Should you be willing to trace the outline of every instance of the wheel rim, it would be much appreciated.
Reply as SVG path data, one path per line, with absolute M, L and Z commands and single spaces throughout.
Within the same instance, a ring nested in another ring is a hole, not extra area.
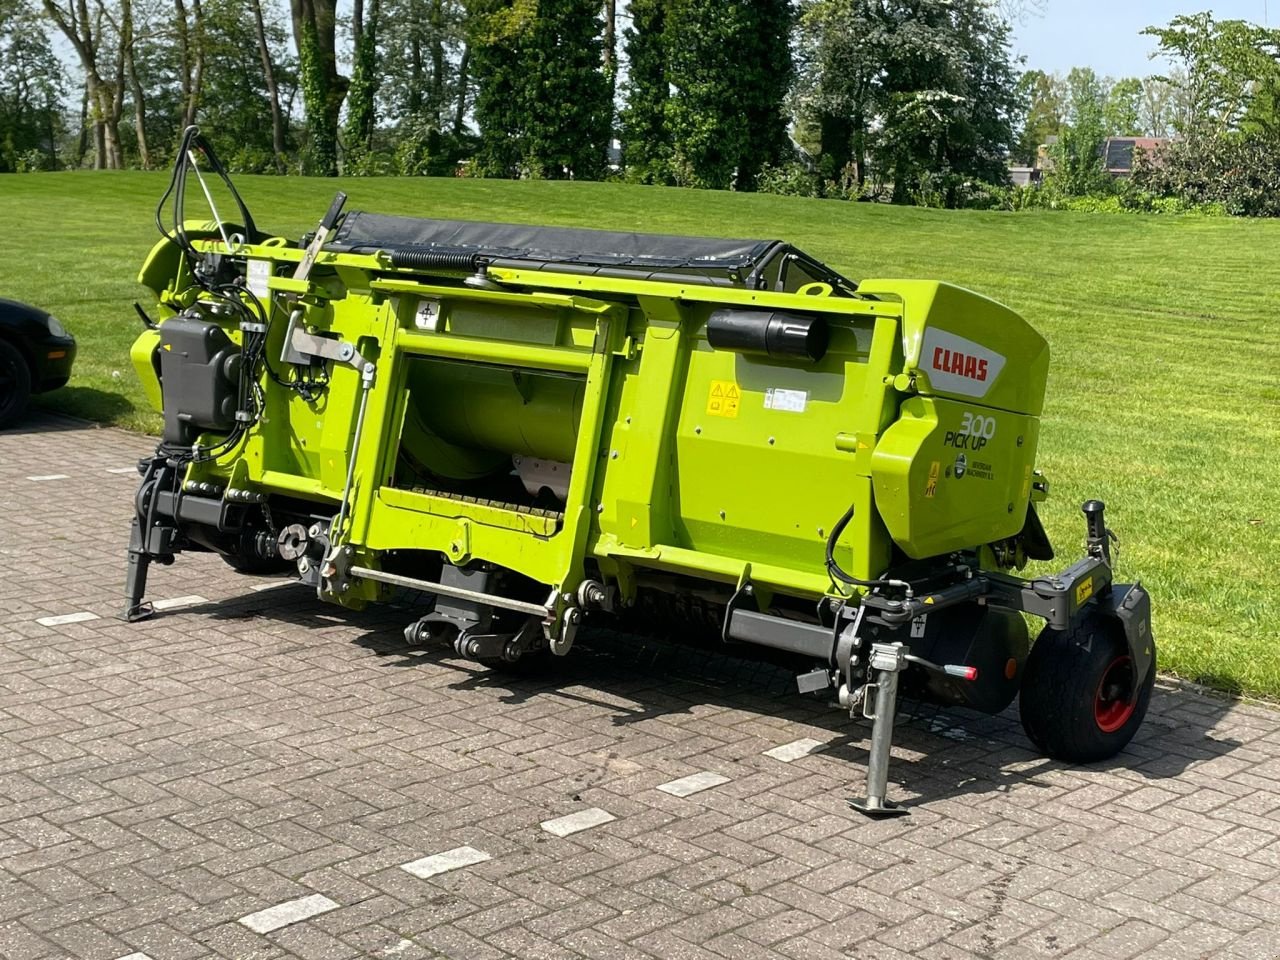
M 1094 706 L 1095 723 L 1102 732 L 1111 733 L 1121 728 L 1133 715 L 1136 708 L 1136 687 L 1133 676 L 1133 663 L 1128 655 L 1116 658 L 1108 667 L 1100 681 L 1095 695 Z

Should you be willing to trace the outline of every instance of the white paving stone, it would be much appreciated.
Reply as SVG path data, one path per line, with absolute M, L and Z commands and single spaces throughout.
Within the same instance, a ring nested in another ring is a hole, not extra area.
M 469 846 L 463 846 L 442 853 L 429 856 L 401 865 L 401 869 L 421 879 L 425 879 L 446 872 L 490 860 L 492 855 Z
M 146 953 L 136 952 L 118 958 L 118 960 L 152 960 Z
M 239 922 L 250 930 L 260 934 L 264 934 L 338 908 L 339 904 L 324 895 L 316 894 L 286 902 L 240 918 Z
M 271 590 L 281 587 L 292 585 L 300 584 L 301 580 L 287 579 L 275 580 L 263 583 L 253 585 L 250 589 L 256 592 Z
M 154 610 L 160 611 L 195 605 L 209 602 L 205 597 L 198 595 L 187 595 L 179 597 L 155 601 L 151 604 Z
M 803 738 L 765 751 L 764 755 L 780 761 L 788 763 L 796 760 L 825 748 L 826 744 L 820 741 L 809 738 Z
M 63 474 L 51 474 L 49 475 L 38 475 L 26 477 L 28 480 L 36 482 L 51 481 L 70 479 L 69 475 Z
M 40 625 L 49 626 L 55 626 L 90 621 L 99 619 L 99 615 L 86 611 L 39 618 L 35 621 Z
M 657 789 L 677 797 L 687 797 L 691 795 L 729 782 L 730 778 L 713 772 L 704 771 L 681 778 L 658 786 Z
M 541 824 L 542 829 L 558 837 L 565 837 L 612 821 L 616 819 L 612 814 L 600 808 L 591 808 L 543 822 Z

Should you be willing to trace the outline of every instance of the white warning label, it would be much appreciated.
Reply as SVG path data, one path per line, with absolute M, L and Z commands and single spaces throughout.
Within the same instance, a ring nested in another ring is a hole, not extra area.
M 807 391 L 777 388 L 769 388 L 766 394 L 764 405 L 766 409 L 798 413 L 802 413 L 806 410 L 808 395 Z

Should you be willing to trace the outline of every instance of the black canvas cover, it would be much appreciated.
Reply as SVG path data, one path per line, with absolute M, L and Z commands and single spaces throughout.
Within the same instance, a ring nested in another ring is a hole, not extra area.
M 477 254 L 492 260 L 511 260 L 604 267 L 629 267 L 655 269 L 701 268 L 736 273 L 749 273 L 777 245 L 777 241 L 725 239 L 512 224 L 412 218 L 353 211 L 347 214 L 327 249 L 345 252 L 367 253 L 398 248 L 410 248 L 441 253 Z

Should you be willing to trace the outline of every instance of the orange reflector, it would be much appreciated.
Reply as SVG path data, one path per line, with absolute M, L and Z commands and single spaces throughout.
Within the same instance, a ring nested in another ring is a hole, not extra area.
M 57 350 L 48 352 L 47 359 L 53 360 L 65 358 L 67 354 L 65 350 Z
M 1005 668 L 1004 673 L 1007 680 L 1013 680 L 1016 676 L 1018 665 L 1016 659 L 1010 658 L 1007 662 Z

